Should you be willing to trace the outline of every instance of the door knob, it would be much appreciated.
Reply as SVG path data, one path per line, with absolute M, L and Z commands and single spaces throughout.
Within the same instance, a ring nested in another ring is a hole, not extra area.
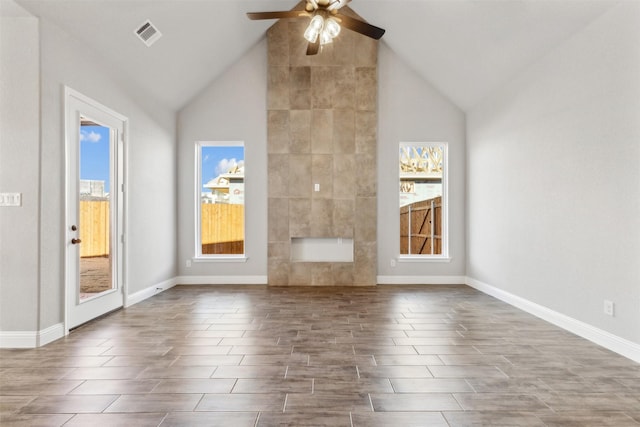
M 77 230 L 77 226 L 76 225 L 72 225 L 71 228 L 72 231 L 76 231 Z
M 81 243 L 81 239 L 79 239 L 73 238 L 71 241 L 72 244 L 77 244 Z

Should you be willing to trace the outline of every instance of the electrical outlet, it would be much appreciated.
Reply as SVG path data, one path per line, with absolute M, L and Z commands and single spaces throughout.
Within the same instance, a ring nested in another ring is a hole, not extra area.
M 191 267 L 191 260 L 186 260 L 186 267 L 189 268 Z
M 22 205 L 21 198 L 23 193 L 0 193 L 0 206 L 5 207 L 19 207 Z
M 604 300 L 604 314 L 614 317 L 614 304 L 613 302 L 608 300 Z
M 391 259 L 390 262 L 390 266 L 392 267 L 396 267 L 396 261 L 395 259 Z

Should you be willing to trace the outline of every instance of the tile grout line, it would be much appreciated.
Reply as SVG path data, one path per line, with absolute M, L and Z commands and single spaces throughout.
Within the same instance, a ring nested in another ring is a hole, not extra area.
M 371 395 L 369 392 L 368 395 L 370 405 L 372 412 L 376 413 L 375 412 L 375 411 L 372 401 Z
M 157 427 L 160 427 L 165 420 L 166 420 L 169 415 L 169 413 L 167 412 L 162 419 L 158 424 Z

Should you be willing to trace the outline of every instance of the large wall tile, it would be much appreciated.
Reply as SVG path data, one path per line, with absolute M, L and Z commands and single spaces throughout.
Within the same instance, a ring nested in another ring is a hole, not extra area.
M 289 201 L 289 229 L 290 237 L 311 237 L 311 198 L 291 198 Z
M 268 170 L 269 198 L 281 198 L 289 196 L 289 185 L 290 181 L 289 176 L 289 154 L 268 154 Z
M 289 48 L 288 23 L 284 20 L 276 22 L 267 32 L 269 65 L 273 66 L 289 66 Z
M 312 117 L 311 110 L 305 109 L 307 110 L 290 110 L 290 138 L 289 153 L 308 154 L 311 152 L 311 123 Z
M 352 154 L 355 153 L 355 111 L 351 108 L 333 109 L 333 139 L 334 153 Z
M 290 137 L 289 111 L 288 108 L 283 110 L 277 109 L 270 109 L 267 116 L 268 121 L 267 126 L 268 130 L 267 137 L 269 142 L 268 147 L 268 153 L 289 153 Z
M 269 86 L 268 90 L 269 216 L 269 235 L 268 264 L 269 284 L 282 286 L 375 285 L 377 273 L 376 259 L 377 135 L 377 42 L 345 28 L 334 42 L 322 48 L 318 55 L 306 56 L 307 43 L 302 36 L 309 20 L 280 20 L 268 33 Z M 320 262 L 314 263 L 298 263 L 289 261 L 292 237 L 354 238 L 354 261 L 345 263 Z M 357 16 L 346 6 L 342 12 L 351 16 Z M 314 191 L 314 184 L 319 184 L 319 191 Z
M 302 66 L 300 67 L 291 67 L 289 75 L 289 93 L 290 97 L 289 101 L 291 109 L 295 110 L 304 109 L 310 109 L 311 105 L 311 69 L 307 66 Z
M 335 155 L 333 163 L 334 165 L 333 171 L 334 175 L 333 188 L 333 197 L 342 199 L 349 198 L 354 198 L 356 194 L 356 182 L 360 173 L 359 169 L 355 162 L 356 157 L 355 154 Z
M 311 263 L 311 269 L 312 279 L 311 284 L 314 286 L 329 286 L 334 285 L 333 281 L 333 277 L 331 263 Z
M 275 109 L 288 110 L 290 107 L 290 86 L 289 82 L 290 76 L 290 68 L 281 66 L 270 66 L 268 69 L 268 79 L 267 102 L 268 109 Z
M 352 197 L 348 199 L 333 199 L 333 237 L 354 238 L 355 216 L 355 201 Z
M 356 217 L 355 236 L 356 242 L 372 242 L 376 241 L 377 227 L 377 201 L 375 197 L 358 197 L 356 200 Z
M 289 198 L 269 198 L 268 207 L 269 236 L 268 237 L 269 242 L 289 242 L 290 238 L 289 225 Z
M 334 71 L 333 75 L 334 79 L 335 91 L 333 97 L 333 108 L 353 109 L 355 105 L 355 89 L 356 85 L 355 74 L 355 67 L 342 66 L 344 67 L 334 67 Z
M 336 89 L 333 75 L 335 71 L 335 67 L 325 66 L 311 67 L 311 82 L 312 104 L 312 109 L 324 109 L 333 108 L 333 100 Z
M 311 155 L 299 154 L 291 154 L 289 157 L 289 196 L 297 198 L 311 197 L 312 188 L 311 173 Z
M 376 149 L 377 135 L 377 114 L 375 110 L 373 111 L 357 111 L 355 115 L 355 135 L 356 153 L 373 152 L 375 153 Z
M 333 232 L 333 199 L 312 199 L 311 218 L 311 230 L 310 237 L 334 237 Z
M 375 111 L 377 106 L 377 72 L 376 68 L 370 67 L 363 67 L 361 68 L 356 68 L 356 98 L 355 100 L 356 110 L 361 111 Z
M 333 109 L 314 109 L 312 112 L 311 137 L 312 151 L 315 154 L 333 154 Z

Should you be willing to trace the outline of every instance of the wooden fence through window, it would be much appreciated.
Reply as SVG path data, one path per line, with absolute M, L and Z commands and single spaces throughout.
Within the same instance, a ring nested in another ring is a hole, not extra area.
M 203 203 L 201 206 L 201 232 L 202 254 L 244 254 L 244 205 L 230 204 L 209 204 Z
M 80 257 L 97 257 L 108 256 L 110 252 L 110 243 L 109 239 L 110 231 L 110 211 L 109 207 L 110 203 L 108 200 L 81 200 L 79 204 L 80 211 L 79 230 L 79 236 L 82 241 L 80 245 Z
M 412 254 L 427 254 L 431 255 L 442 254 L 442 198 L 439 197 L 428 200 L 414 203 L 400 208 L 400 253 L 405 255 Z

